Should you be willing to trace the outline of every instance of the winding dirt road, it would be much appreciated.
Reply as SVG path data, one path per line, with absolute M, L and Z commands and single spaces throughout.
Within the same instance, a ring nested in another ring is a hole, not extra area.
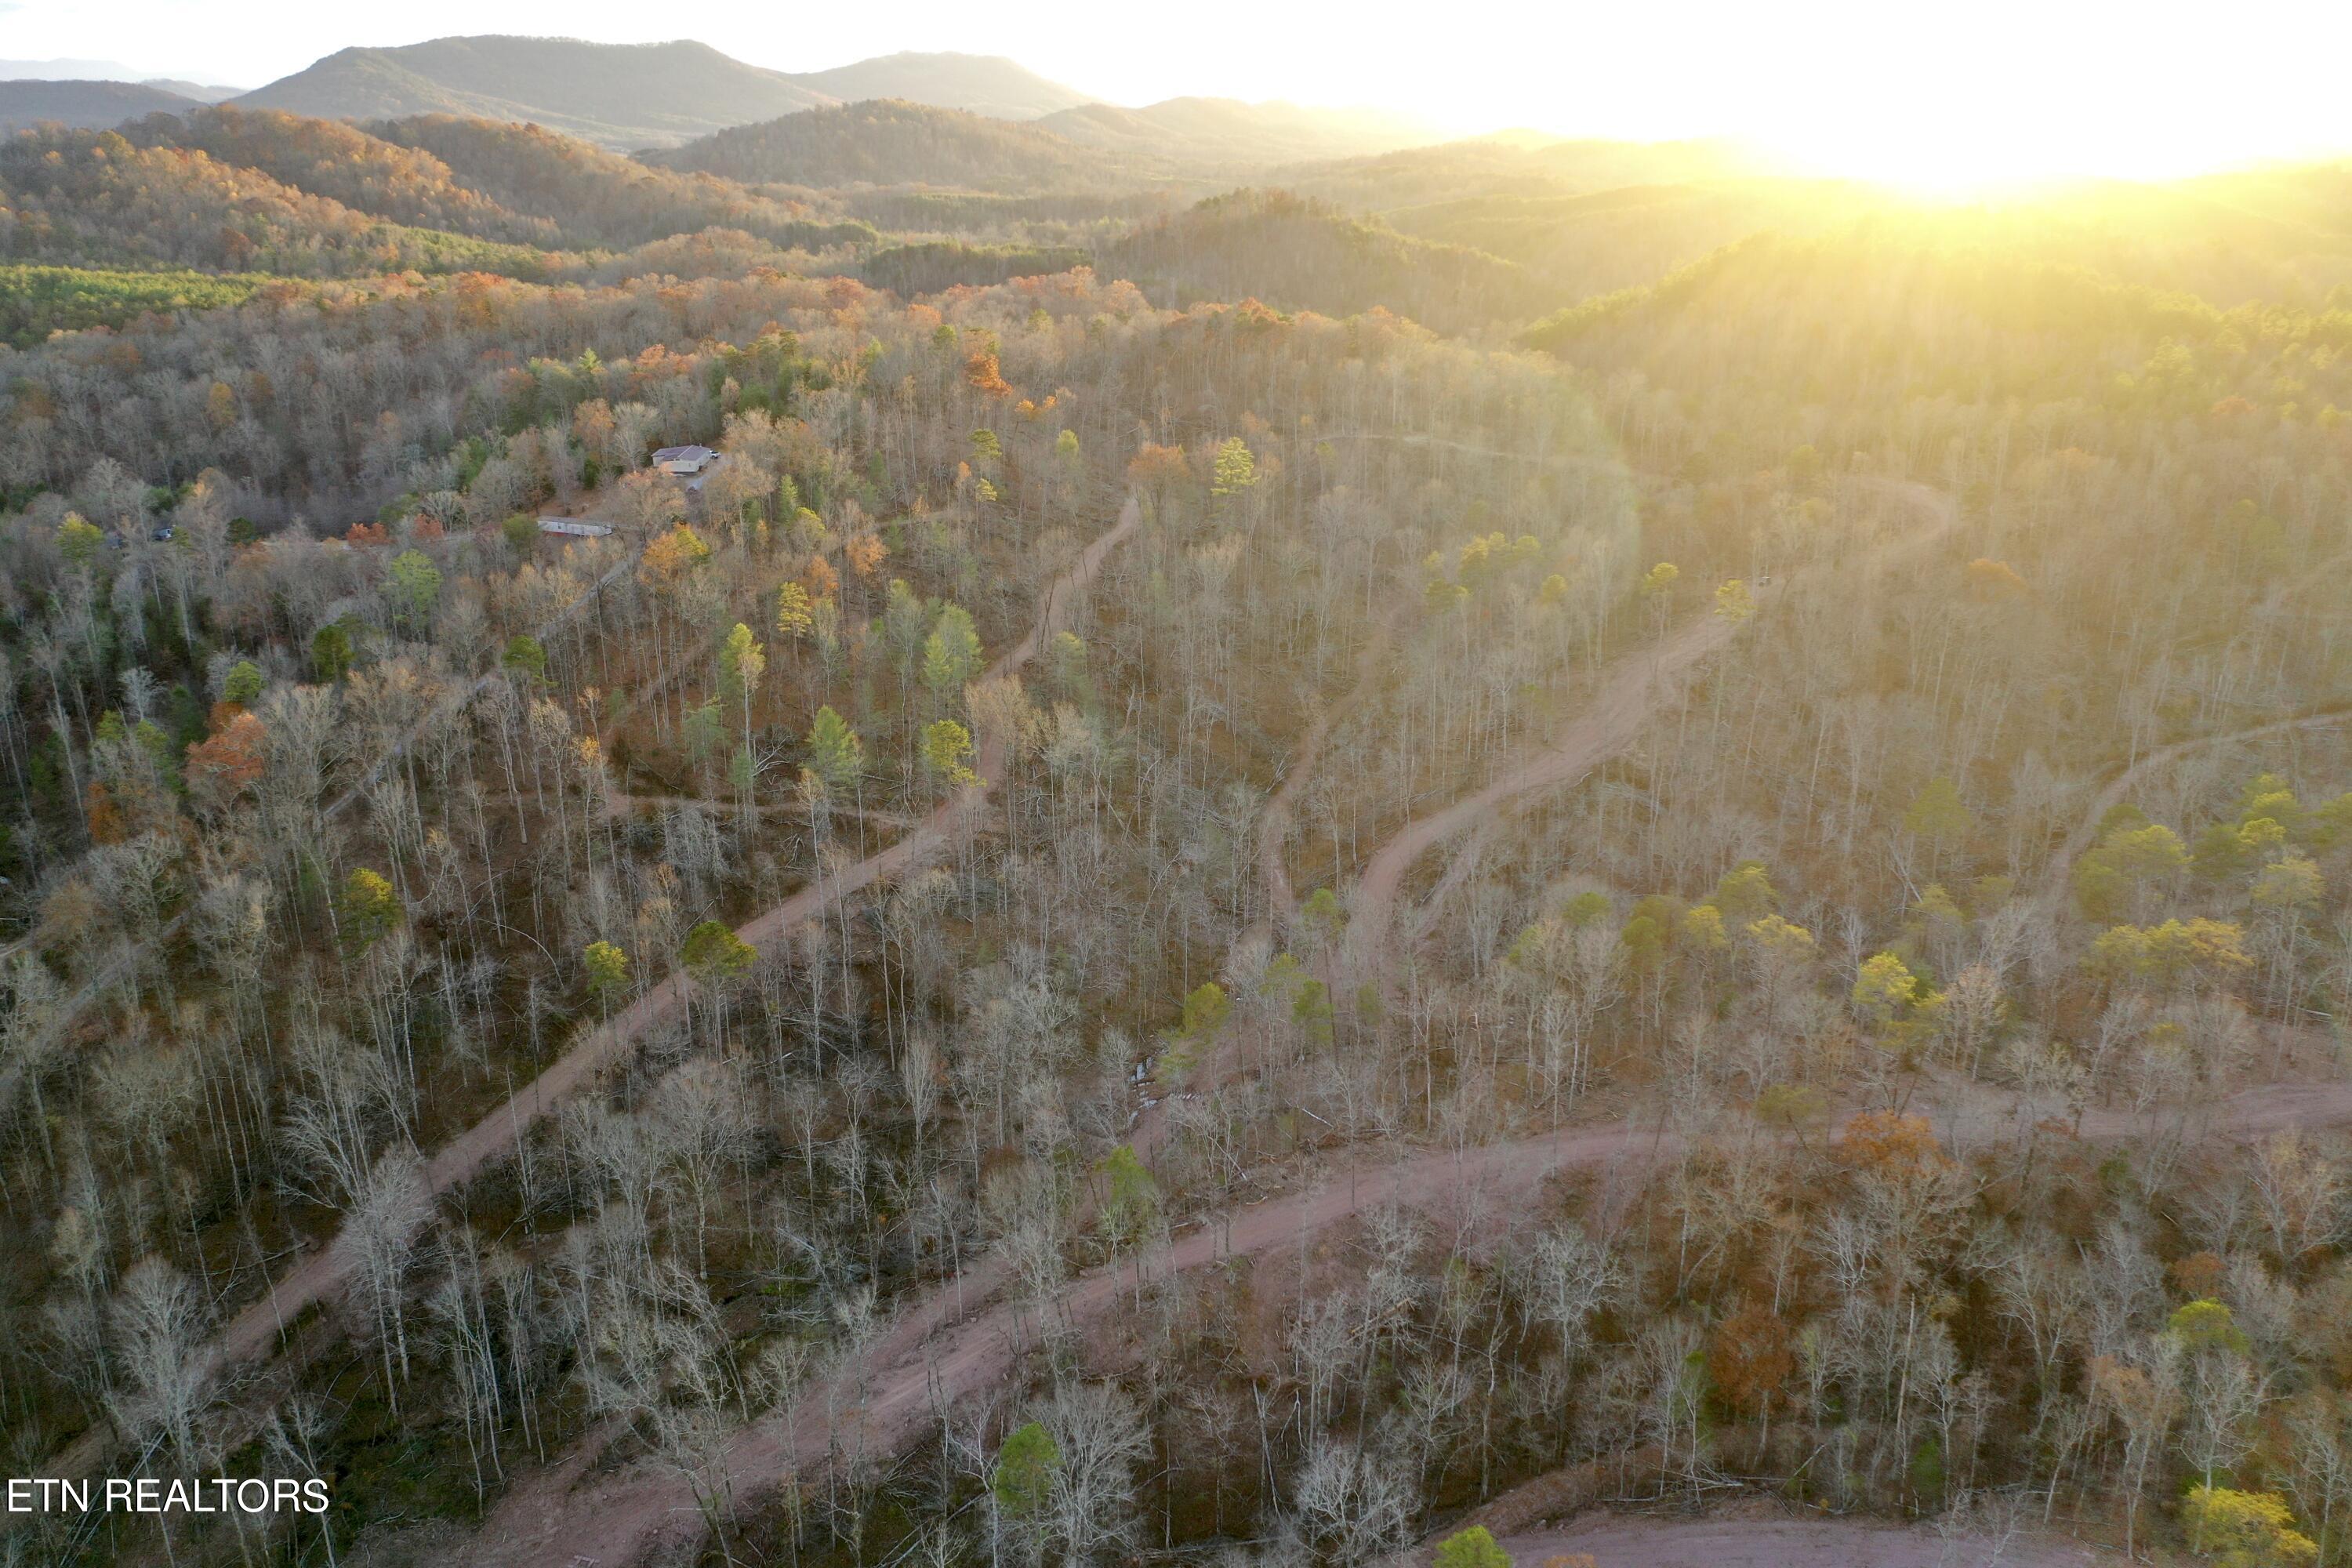
M 997 1298 L 1009 1277 L 992 1255 L 902 1313 L 880 1341 L 844 1364 L 798 1402 L 799 1427 L 771 1417 L 739 1433 L 726 1451 L 733 1497 L 744 1503 L 790 1474 L 810 1474 L 834 1452 L 887 1452 L 914 1438 L 940 1410 L 1002 1380 L 1019 1349 L 1020 1307 Z M 1372 1205 L 1455 1191 L 1502 1205 L 1523 1199 L 1560 1165 L 1616 1162 L 1668 1143 L 1658 1132 L 1623 1127 L 1409 1158 L 1352 1172 L 1299 1201 L 1244 1208 L 1179 1238 L 1146 1268 L 1170 1273 L 1315 1233 Z M 1576 776 L 1634 740 L 1672 676 L 1727 643 L 1738 624 L 1710 614 L 1684 626 L 1663 644 L 1623 657 L 1606 671 L 1592 706 L 1553 747 L 1466 798 L 1409 825 L 1370 859 L 1355 894 L 1349 936 L 1362 962 L 1385 949 L 1399 887 L 1418 855 L 1519 795 Z M 589 1458 L 584 1450 L 512 1491 L 481 1534 L 474 1561 L 490 1568 L 592 1558 L 609 1565 L 698 1539 L 704 1522 L 681 1476 L 647 1461 L 572 1493 Z M 1295 903 L 1283 853 L 1294 797 L 1312 773 L 1331 727 L 1369 690 L 1388 642 L 1386 625 L 1360 651 L 1351 691 L 1313 721 L 1259 822 L 1258 863 L 1267 897 L 1263 930 Z M 1123 1287 L 1110 1272 L 1097 1269 L 1069 1285 L 1057 1310 L 1077 1319 L 1105 1308 Z M 1896 487 L 1934 518 L 1930 539 L 1957 521 L 1949 499 L 1918 485 Z M 1167 1131 L 1164 1102 L 1143 1112 L 1129 1137 L 1139 1153 L 1156 1147 Z M 992 1304 L 959 1324 L 959 1303 L 977 1299 Z
M 2037 912 L 2045 924 L 2054 920 L 2070 885 L 2068 874 L 2074 861 L 2089 849 L 2106 814 L 2126 800 L 2133 789 L 2157 771 L 2200 752 L 2293 731 L 2336 727 L 2352 719 L 2352 703 L 2346 703 L 2221 734 L 2189 739 L 2158 748 L 2116 775 L 2093 798 L 2078 822 L 2054 853 L 2037 901 Z
M 1367 859 L 1353 893 L 1343 953 L 1344 971 L 1352 976 L 1374 973 L 1390 951 L 1401 889 L 1413 865 L 1429 850 L 1470 827 L 1482 826 L 1510 803 L 1529 793 L 1581 779 L 1596 766 L 1633 744 L 1677 676 L 1728 644 L 1742 623 L 1709 612 L 1689 620 L 1655 645 L 1622 656 L 1603 670 L 1591 703 L 1549 748 L 1466 796 L 1408 824 Z M 1958 508 L 1951 497 L 1921 484 L 1895 481 L 1876 481 L 1926 513 L 1929 525 L 1878 546 L 1869 554 L 1879 559 L 1923 547 L 1958 525 Z M 1754 591 L 1759 606 L 1782 591 L 1784 582 Z
M 1034 1339 L 1033 1309 L 1008 1299 L 1009 1270 L 992 1255 L 909 1307 L 871 1345 L 847 1355 L 798 1398 L 793 1421 L 772 1415 L 737 1433 L 724 1451 L 729 1492 L 738 1507 L 756 1507 L 793 1476 L 813 1476 L 837 1455 L 884 1455 L 920 1437 L 942 1410 L 1002 1385 Z M 1223 1213 L 1119 1269 L 1097 1268 L 1064 1286 L 1048 1310 L 1080 1324 L 1115 1310 L 1139 1281 L 1294 1244 L 1376 1206 L 1393 1204 L 1502 1221 L 1561 1170 L 1601 1165 L 1630 1172 L 1685 1151 L 1681 1134 L 1629 1122 L 1464 1149 L 1389 1153 L 1329 1173 L 1300 1193 Z M 703 1518 L 682 1476 L 649 1459 L 591 1480 L 585 1445 L 568 1459 L 519 1485 L 498 1507 L 467 1559 L 486 1568 L 585 1563 L 614 1568 L 690 1549 L 704 1534 Z M 1669 677 L 1725 645 L 1738 628 L 1712 615 L 1610 668 L 1591 710 L 1555 746 L 1464 800 L 1410 825 L 1370 858 L 1356 895 L 1350 934 L 1367 962 L 1385 945 L 1403 878 L 1420 855 L 1527 793 L 1570 780 L 1633 741 Z M 2199 1110 L 2197 1131 L 2243 1141 L 2280 1130 L 2352 1123 L 2352 1084 L 2264 1085 Z M 1307 777 L 1337 709 L 1312 728 L 1262 818 L 1258 858 L 1271 920 L 1293 901 L 1281 852 L 1292 795 Z M 2045 1108 L 1990 1090 L 1930 1108 L 1948 1139 L 1979 1139 L 2027 1131 Z M 2128 1110 L 2092 1107 L 2079 1115 L 2076 1136 L 2103 1141 L 2142 1135 L 2152 1126 Z M 1893 487 L 1928 511 L 1933 526 L 1879 551 L 1927 543 L 1957 521 L 1949 499 L 1918 485 Z M 2068 844 L 2084 842 L 2109 805 L 2129 788 L 2136 769 L 2104 790 Z M 2317 714 L 2241 732 L 2241 739 L 2328 720 Z M 1809 1536 L 1793 1557 L 1758 1558 L 1762 1568 L 1805 1559 Z M 1149 1112 L 1137 1133 L 1149 1139 L 1162 1124 Z
M 426 1163 L 424 1185 L 436 1197 L 467 1181 L 501 1155 L 517 1149 L 531 1127 L 626 1059 L 639 1037 L 688 1005 L 691 982 L 675 971 L 603 1024 L 576 1037 L 563 1055 L 513 1096 L 440 1149 Z M 989 784 L 1003 773 L 1003 741 L 991 736 L 982 746 L 976 766 L 982 782 L 960 792 L 891 846 L 788 897 L 738 929 L 737 936 L 756 948 L 768 944 L 850 894 L 898 875 L 950 845 L 984 806 Z M 345 1238 L 313 1250 L 222 1330 L 207 1351 L 217 1376 L 266 1357 L 276 1349 L 285 1326 L 306 1309 L 337 1292 L 353 1276 L 356 1261 Z M 1139 505 L 1130 497 L 1114 526 L 1092 541 L 1043 595 L 1037 616 L 1024 637 L 989 668 L 987 679 L 1007 676 L 1022 668 L 1056 628 L 1070 596 L 1089 583 L 1109 553 L 1140 525 Z M 79 1478 L 93 1472 L 105 1457 L 104 1433 L 94 1427 L 43 1471 Z
M 1563 1170 L 1605 1166 L 1622 1175 L 1681 1155 L 1688 1145 L 1679 1133 L 1631 1122 L 1455 1150 L 1425 1151 L 1342 1166 L 1300 1192 L 1222 1214 L 1135 1263 L 1093 1269 L 1067 1283 L 1049 1309 L 1076 1325 L 1097 1321 L 1131 1298 L 1138 1282 L 1290 1246 L 1369 1211 L 1391 1205 L 1428 1213 L 1486 1235 L 1520 1220 L 1545 1182 Z M 998 1297 L 1007 1274 L 992 1257 L 915 1307 L 862 1354 L 855 1354 L 801 1395 L 793 1422 L 772 1414 L 736 1435 L 724 1452 L 737 1506 L 756 1508 L 792 1476 L 814 1477 L 835 1456 L 884 1456 L 922 1437 L 939 1414 L 1001 1385 L 1035 1340 L 1034 1310 Z M 690 1489 L 677 1471 L 646 1459 L 581 1487 L 588 1456 L 581 1453 L 519 1486 L 495 1510 L 466 1560 L 480 1568 L 531 1568 L 587 1559 L 604 1568 L 662 1560 L 698 1542 L 705 1527 Z M 2352 1084 L 2264 1086 L 2212 1106 L 2207 1132 L 2242 1142 L 2282 1130 L 2352 1123 Z M 2035 1103 L 1991 1095 L 1947 1130 L 1977 1140 L 2029 1130 L 2041 1115 Z M 2086 1110 L 2076 1135 L 2089 1142 L 2142 1135 L 2151 1124 L 2125 1110 Z M 962 1318 L 960 1298 L 987 1303 Z

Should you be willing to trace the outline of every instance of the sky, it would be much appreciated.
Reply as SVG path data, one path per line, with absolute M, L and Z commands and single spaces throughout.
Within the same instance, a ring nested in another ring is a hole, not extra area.
M 459 33 L 558 34 L 618 43 L 690 36 L 758 66 L 808 71 L 910 47 L 1004 55 L 1103 100 L 1136 105 L 1185 93 L 1402 109 L 1459 134 L 1520 126 L 1563 134 L 1646 140 L 1737 135 L 1813 169 L 1928 185 L 2079 174 L 2160 177 L 2278 158 L 2352 152 L 2352 106 L 2334 75 L 2352 47 L 2352 5 L 2259 0 L 2188 5 L 2173 0 L 1987 0 L 1958 7 L 1913 0 L 1617 1 L 1456 0 L 1443 5 L 1282 0 L 1189 0 L 1183 6 L 976 6 L 968 0 L 908 0 L 849 6 L 715 4 L 671 9 L 632 0 L 415 0 L 359 10 L 287 0 L 0 0 L 0 58 L 108 57 L 160 75 L 257 86 L 347 45 L 389 46 Z

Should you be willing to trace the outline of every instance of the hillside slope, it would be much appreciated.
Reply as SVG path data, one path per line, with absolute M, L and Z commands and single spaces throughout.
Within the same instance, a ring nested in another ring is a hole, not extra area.
M 778 118 L 719 132 L 684 147 L 649 154 L 645 161 L 657 167 L 709 173 L 751 184 L 786 184 L 807 186 L 927 184 L 1017 193 L 1099 187 L 1125 179 L 1147 179 L 1163 171 L 1155 162 L 1129 160 L 1113 169 L 1098 155 L 1034 124 L 1015 123 L 898 100 L 876 100 Z
M 1035 74 L 1009 58 L 944 52 L 903 51 L 817 72 L 795 73 L 793 79 L 808 89 L 845 102 L 892 98 L 1013 121 L 1032 120 L 1089 102 L 1088 95 Z
M 861 226 L 843 226 L 801 203 L 776 200 L 721 178 L 655 167 L 539 127 L 439 116 L 371 123 L 366 130 L 388 142 L 431 154 L 445 163 L 457 182 L 514 213 L 554 223 L 576 244 L 633 246 L 714 226 L 736 228 L 781 244 L 815 246 L 872 237 Z
M 1411 238 L 1286 193 L 1252 190 L 1213 198 L 1176 216 L 1142 226 L 1098 256 L 1097 270 L 1134 281 L 1162 305 L 1254 296 L 1267 304 L 1341 318 L 1381 307 L 1442 331 L 1463 332 L 1529 319 L 1555 296 L 1517 264 L 1474 250 Z
M 551 262 L 539 248 L 392 220 L 299 187 L 257 168 L 216 160 L 200 147 L 136 143 L 117 132 L 46 130 L 20 134 L 0 143 L 0 198 L 15 217 L 0 237 L 6 257 L 29 262 L 89 267 L 184 267 L 208 271 L 254 271 L 294 278 L 349 277 L 385 271 L 494 270 L 518 277 L 544 277 Z
M 565 39 L 494 36 L 443 38 L 403 47 L 344 49 L 236 100 L 241 108 L 282 110 L 325 118 L 368 119 L 440 113 L 530 121 L 614 148 L 677 145 L 709 132 L 823 105 L 831 100 L 782 73 L 747 65 L 703 44 L 684 41 L 646 45 L 608 45 Z
M 1130 110 L 1096 102 L 1046 116 L 1041 125 L 1072 141 L 1109 151 L 1226 165 L 1261 167 L 1280 163 L 1349 157 L 1381 153 L 1433 140 L 1433 134 L 1406 119 L 1372 110 L 1312 109 L 1285 102 L 1250 103 L 1230 99 L 1184 97 Z
M 173 112 L 197 107 L 197 100 L 158 88 L 113 80 L 0 79 L 0 134 L 10 133 L 39 124 L 53 123 L 70 129 L 103 129 L 140 116 L 158 112 Z

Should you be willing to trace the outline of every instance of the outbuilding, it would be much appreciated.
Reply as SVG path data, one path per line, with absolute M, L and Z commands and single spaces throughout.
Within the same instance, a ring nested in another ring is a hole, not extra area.
M 653 464 L 665 473 L 676 476 L 688 476 L 700 473 L 717 455 L 712 449 L 699 446 L 683 446 L 660 448 L 653 454 Z

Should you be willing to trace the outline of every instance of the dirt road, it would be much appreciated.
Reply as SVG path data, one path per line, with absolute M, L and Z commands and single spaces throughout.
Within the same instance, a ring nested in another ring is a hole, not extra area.
M 940 1411 L 1003 1384 L 1035 1336 L 1035 1310 L 998 1297 L 1009 1279 L 992 1257 L 918 1304 L 863 1354 L 854 1354 L 801 1396 L 793 1422 L 771 1415 L 736 1435 L 725 1455 L 738 1507 L 757 1507 L 793 1474 L 813 1478 L 835 1456 L 887 1455 L 921 1436 Z M 1578 1130 L 1488 1145 L 1391 1155 L 1339 1169 L 1307 1188 L 1218 1215 L 1139 1261 L 1147 1279 L 1289 1246 L 1384 1205 L 1436 1214 L 1462 1228 L 1491 1235 L 1523 1218 L 1541 1184 L 1563 1169 L 1604 1166 L 1623 1174 L 1682 1153 L 1684 1140 L 1661 1127 L 1629 1124 Z M 466 1560 L 480 1568 L 530 1568 L 591 1559 L 601 1568 L 623 1568 L 688 1549 L 705 1529 L 690 1491 L 677 1473 L 648 1459 L 582 1485 L 588 1456 L 580 1453 L 520 1485 L 495 1510 Z M 2212 1133 L 2239 1141 L 2289 1128 L 2352 1123 L 2352 1084 L 2265 1086 L 2211 1107 Z M 1136 1290 L 1137 1265 L 1096 1268 L 1067 1283 L 1049 1310 L 1079 1325 L 1114 1310 Z M 1973 1141 L 2029 1128 L 2041 1113 L 2032 1104 L 1993 1093 L 1974 1101 L 1951 1131 Z M 2082 1117 L 2081 1137 L 2109 1142 L 2149 1130 L 2128 1110 L 2091 1110 Z
M 425 1184 L 436 1196 L 467 1181 L 502 1155 L 517 1149 L 532 1126 L 628 1058 L 637 1040 L 655 1025 L 687 1007 L 690 983 L 676 971 L 603 1024 L 576 1037 L 562 1056 L 506 1101 L 440 1149 L 427 1163 Z M 890 847 L 792 895 L 738 929 L 740 939 L 772 952 L 777 939 L 850 894 L 899 875 L 950 844 L 983 807 L 988 784 L 1003 773 L 1002 742 L 991 737 L 982 747 L 976 765 L 983 782 L 959 793 Z M 310 1306 L 338 1291 L 353 1272 L 354 1258 L 341 1237 L 311 1253 L 224 1328 L 208 1351 L 219 1375 L 274 1352 L 284 1326 Z M 1110 552 L 1140 525 L 1139 507 L 1130 498 L 1115 525 L 1088 544 L 1064 576 L 1048 586 L 1028 634 L 988 668 L 990 679 L 1016 673 L 1056 628 L 1071 596 L 1091 581 Z M 104 1458 L 105 1445 L 94 1428 L 43 1472 L 78 1477 L 90 1473 Z
M 2038 911 L 2045 924 L 2054 919 L 2070 886 L 2069 873 L 2074 861 L 2090 847 L 2107 812 L 2125 801 L 2133 789 L 2156 772 L 2200 752 L 2293 731 L 2336 727 L 2352 720 L 2352 704 L 2339 704 L 2303 715 L 2268 721 L 2231 732 L 2187 740 L 2158 748 L 2118 773 L 2095 797 L 2052 858 L 2038 900 Z
M 1657 644 L 1625 654 L 1603 670 L 1591 703 L 1549 749 L 1448 806 L 1409 823 L 1366 860 L 1349 904 L 1349 925 L 1343 946 L 1343 970 L 1350 977 L 1376 973 L 1391 950 L 1398 900 L 1407 874 L 1424 853 L 1468 828 L 1483 825 L 1523 795 L 1577 780 L 1634 742 L 1679 674 L 1727 645 L 1741 624 L 1712 612 L 1689 619 Z M 1877 546 L 1870 555 L 1880 558 L 1923 547 L 1958 524 L 1958 507 L 1949 496 L 1923 485 L 1894 481 L 1874 481 L 1924 511 L 1929 525 Z M 1754 591 L 1759 605 L 1777 594 L 1784 584 Z
M 1585 1554 L 1600 1568 L 2101 1568 L 2128 1563 L 2124 1554 L 2053 1535 L 2020 1531 L 2012 1535 L 1943 1533 L 1927 1525 L 1905 1525 L 1862 1519 L 1705 1515 L 1691 1519 L 1597 1513 L 1580 1518 L 1562 1528 L 1512 1534 L 1497 1542 L 1516 1563 L 1536 1568 L 1555 1557 Z M 1434 1550 L 1424 1548 L 1406 1560 L 1417 1565 L 1432 1562 Z
M 851 1354 L 800 1397 L 793 1422 L 771 1415 L 737 1434 L 725 1454 L 737 1505 L 754 1508 L 790 1475 L 814 1475 L 835 1455 L 886 1454 L 919 1436 L 940 1410 L 1003 1384 L 1034 1334 L 1034 1310 L 1000 1298 L 1010 1279 L 992 1257 L 910 1306 L 871 1347 Z M 1333 1173 L 1303 1192 L 1224 1213 L 1118 1272 L 1097 1268 L 1066 1285 L 1049 1310 L 1080 1323 L 1115 1309 L 1135 1287 L 1136 1268 L 1152 1278 L 1298 1242 L 1374 1206 L 1392 1203 L 1504 1221 L 1559 1170 L 1584 1165 L 1632 1171 L 1682 1152 L 1680 1137 L 1659 1128 L 1627 1123 L 1465 1149 L 1390 1154 Z M 468 1561 L 492 1568 L 588 1561 L 614 1568 L 691 1547 L 704 1530 L 684 1479 L 650 1460 L 586 1481 L 584 1451 L 511 1491 L 477 1540 Z M 1725 645 L 1736 627 L 1712 616 L 1611 668 L 1591 710 L 1553 748 L 1469 797 L 1412 825 L 1369 859 L 1355 906 L 1355 931 L 1370 931 L 1366 956 L 1380 952 L 1404 876 L 1417 856 L 1528 792 L 1570 779 L 1633 739 L 1667 676 Z M 2242 1140 L 2283 1129 L 2352 1123 L 2352 1085 L 2266 1085 L 2200 1110 L 2201 1130 Z M 1770 1568 L 1813 1561 L 1911 1563 L 1912 1538 L 1810 1537 L 1806 1521 L 1755 1563 Z M 1948 1106 L 1928 1106 L 1945 1137 L 1969 1142 L 2030 1128 L 2042 1109 L 1994 1091 L 1975 1091 Z M 1258 851 L 1271 911 L 1292 901 L 1280 855 L 1290 794 L 1307 776 L 1336 711 L 1311 731 L 1273 800 Z M 2127 1110 L 2089 1109 L 2077 1124 L 2082 1138 L 2111 1141 L 2152 1130 Z M 1906 548 L 1938 535 L 1956 520 L 1950 500 L 1921 486 L 1897 487 L 1930 512 L 1934 527 L 1896 542 Z M 2054 1568 L 2092 1559 L 2012 1552 L 2006 1560 Z M 1694 1564 L 1734 1562 L 1694 1534 Z M 1627 1543 L 1619 1562 L 1674 1562 Z M 1841 1559 L 1842 1541 L 1873 1555 Z

